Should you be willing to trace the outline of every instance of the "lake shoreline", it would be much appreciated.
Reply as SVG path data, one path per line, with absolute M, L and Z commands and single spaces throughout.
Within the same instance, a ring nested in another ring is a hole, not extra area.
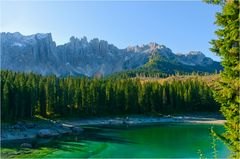
M 224 120 L 224 118 L 219 115 L 212 115 L 214 116 L 208 115 L 178 115 L 176 116 L 166 115 L 164 116 L 159 117 L 139 116 L 120 117 L 100 118 L 80 119 L 78 120 L 74 119 L 70 119 L 60 120 L 58 121 L 62 122 L 67 125 L 81 126 L 96 125 L 138 125 L 164 123 L 190 123 L 209 124 L 224 124 L 226 120 Z
M 83 129 L 78 127 L 102 125 L 112 126 L 110 125 L 146 125 L 150 124 L 171 123 L 182 123 L 205 124 L 224 124 L 225 122 L 224 118 L 218 114 L 210 114 L 192 115 L 180 115 L 172 116 L 174 115 L 156 116 L 152 117 L 146 116 L 137 116 L 115 117 L 104 117 L 84 119 L 71 119 L 41 120 L 36 122 L 32 121 L 27 121 L 21 122 L 21 121 L 14 124 L 1 124 L 1 142 L 19 140 L 29 139 L 33 139 L 39 137 L 39 133 L 42 131 L 48 131 L 45 137 L 51 137 L 63 135 L 69 135 L 83 132 Z

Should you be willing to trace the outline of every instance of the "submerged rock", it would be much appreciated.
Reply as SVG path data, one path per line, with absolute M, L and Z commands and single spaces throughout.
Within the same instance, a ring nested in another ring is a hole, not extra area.
M 13 129 L 21 129 L 23 127 L 21 125 L 15 124 L 17 125 L 13 125 L 12 128 Z
M 19 146 L 22 148 L 32 148 L 32 145 L 29 143 L 23 143 Z
M 73 131 L 69 128 L 60 128 L 56 131 L 58 131 L 58 133 L 63 134 L 71 134 L 72 132 Z
M 22 154 L 18 151 L 16 152 L 14 152 L 13 155 L 18 155 Z
M 40 137 L 45 138 L 49 137 L 58 136 L 59 134 L 59 133 L 52 131 L 54 130 L 48 129 L 41 129 L 40 131 L 39 129 L 37 136 Z

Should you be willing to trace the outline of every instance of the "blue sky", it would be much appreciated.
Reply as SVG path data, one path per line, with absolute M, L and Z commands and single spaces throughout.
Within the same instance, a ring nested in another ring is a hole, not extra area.
M 93 1 L 89 2 L 85 1 L 41 1 L 37 2 L 29 1 L 20 1 L 16 2 L 12 1 L 1 2 L 1 32 L 19 32 L 25 35 L 37 33 L 46 33 L 51 32 L 54 40 L 58 44 L 62 44 L 68 42 L 71 35 L 81 38 L 85 35 L 89 40 L 96 37 L 100 39 L 106 40 L 120 48 L 124 48 L 130 45 L 139 45 L 154 42 L 165 45 L 171 49 L 175 53 L 179 52 L 186 53 L 192 50 L 201 51 L 207 56 L 219 61 L 219 58 L 209 51 L 210 46 L 209 41 L 216 37 L 213 32 L 218 28 L 214 25 L 215 17 L 215 13 L 221 10 L 220 6 L 215 6 L 204 3 L 200 1 L 153 1 L 149 2 L 145 1 L 123 1 L 119 2 L 109 1 L 102 2 L 98 1 Z

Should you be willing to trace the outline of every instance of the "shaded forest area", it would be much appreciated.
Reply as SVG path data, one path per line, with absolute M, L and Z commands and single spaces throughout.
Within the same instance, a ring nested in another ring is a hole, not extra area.
M 139 78 L 133 79 L 129 78 L 125 79 L 108 78 L 104 79 L 91 79 L 83 77 L 79 78 L 75 77 L 58 78 L 55 76 L 43 76 L 35 74 L 18 73 L 7 71 L 1 71 L 1 99 L 2 103 L 1 110 L 1 116 L 3 121 L 11 121 L 21 119 L 29 119 L 36 115 L 55 117 L 75 117 L 98 116 L 119 115 L 142 114 L 171 114 L 178 113 L 201 112 L 214 112 L 219 110 L 219 105 L 214 101 L 212 89 L 203 81 L 198 78 L 193 78 L 185 80 L 172 80 L 161 82 L 156 81 L 142 82 Z

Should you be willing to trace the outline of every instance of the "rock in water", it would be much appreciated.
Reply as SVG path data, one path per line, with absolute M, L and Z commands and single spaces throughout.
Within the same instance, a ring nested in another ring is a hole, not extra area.
M 51 137 L 56 136 L 60 135 L 59 134 L 59 133 L 52 131 L 54 130 L 46 129 L 41 129 L 40 131 L 39 129 L 37 136 L 43 138 Z
M 57 132 L 58 130 L 58 133 L 65 135 L 66 134 L 71 134 L 72 132 L 72 130 L 71 129 L 66 127 L 67 128 L 62 127 L 64 128 L 58 128 Z
M 19 146 L 22 148 L 32 148 L 32 145 L 29 143 L 23 143 Z

